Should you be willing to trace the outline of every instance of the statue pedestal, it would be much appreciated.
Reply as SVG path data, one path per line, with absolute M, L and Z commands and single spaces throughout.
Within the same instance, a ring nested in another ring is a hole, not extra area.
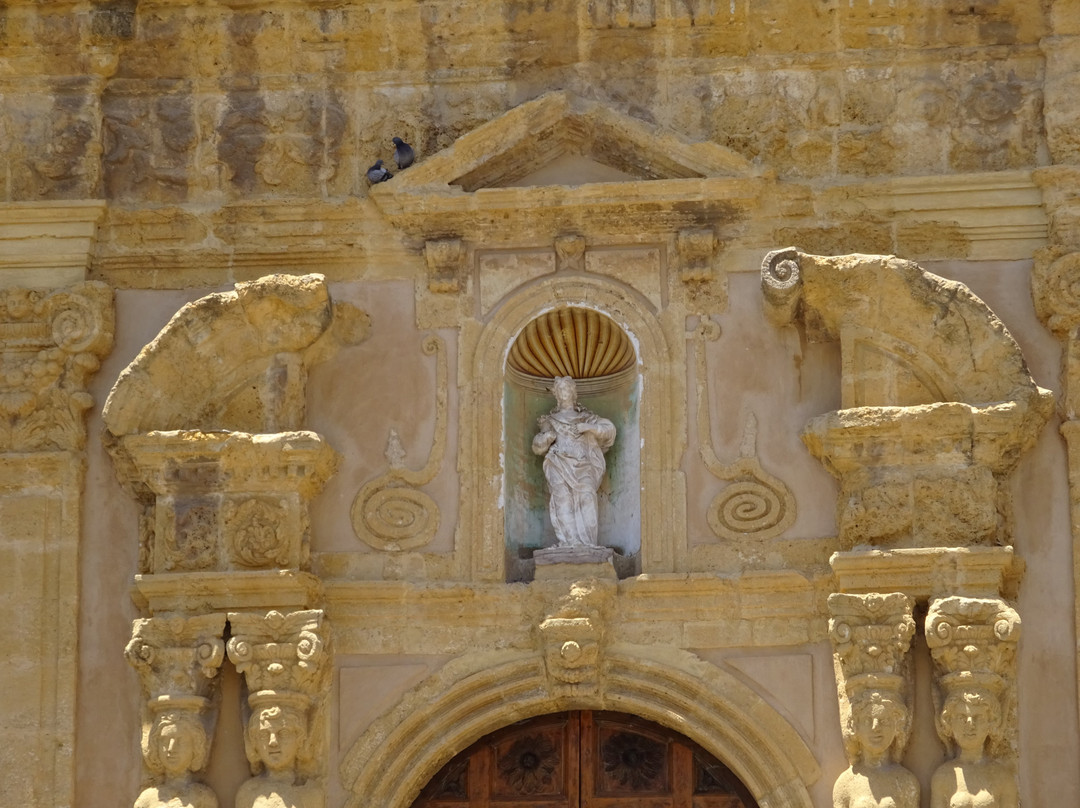
M 535 550 L 533 557 L 535 561 L 535 580 L 546 580 L 600 578 L 617 579 L 613 561 L 613 550 L 607 547 L 590 546 L 561 547 L 557 546 Z

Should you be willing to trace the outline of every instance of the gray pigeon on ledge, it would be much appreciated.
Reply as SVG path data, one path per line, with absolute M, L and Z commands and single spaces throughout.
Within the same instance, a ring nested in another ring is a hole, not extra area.
M 373 184 L 387 181 L 393 177 L 392 173 L 383 167 L 381 158 L 372 166 L 367 169 L 366 175 L 368 180 Z
M 394 159 L 399 169 L 404 169 L 412 165 L 415 159 L 415 153 L 412 147 L 399 137 L 395 137 L 391 139 L 395 145 Z

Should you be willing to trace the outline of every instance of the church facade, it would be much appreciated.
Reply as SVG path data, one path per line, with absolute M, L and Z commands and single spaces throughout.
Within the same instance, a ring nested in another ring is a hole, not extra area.
M 1080 200 L 1080 9 L 1065 0 L 753 0 L 206 0 L 10 1 L 0 4 L 0 303 L 0 521 L 6 662 L 0 705 L 3 804 L 135 808 L 621 808 L 922 808 L 1072 806 L 1080 799 L 1080 602 Z

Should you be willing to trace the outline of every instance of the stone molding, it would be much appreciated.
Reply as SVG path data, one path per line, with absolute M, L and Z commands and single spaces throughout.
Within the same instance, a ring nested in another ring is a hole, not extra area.
M 811 340 L 840 340 L 843 409 L 810 420 L 802 437 L 810 450 L 840 482 L 837 513 L 840 542 L 845 551 L 862 544 L 896 547 L 928 547 L 1006 544 L 1011 540 L 1007 482 L 1021 455 L 1034 444 L 1051 411 L 1053 395 L 1033 382 L 1018 346 L 990 309 L 961 284 L 936 277 L 912 262 L 889 256 L 810 256 L 790 248 L 769 252 L 762 265 L 762 287 L 768 315 L 776 325 L 799 324 Z
M 962 548 L 928 548 L 860 549 L 835 553 L 830 558 L 836 590 L 843 593 L 866 594 L 877 591 L 900 592 L 919 600 L 956 594 L 977 597 L 1014 596 L 1023 572 L 1023 564 L 1015 555 L 1012 547 L 966 547 Z
M 507 723 L 537 715 L 573 709 L 616 710 L 637 715 L 677 730 L 726 763 L 760 803 L 775 808 L 812 808 L 807 788 L 821 776 L 817 763 L 797 731 L 761 697 L 735 677 L 685 651 L 668 646 L 642 646 L 618 643 L 606 647 L 595 691 L 571 694 L 553 687 L 541 654 L 511 650 L 468 653 L 450 662 L 406 694 L 367 729 L 345 754 L 340 771 L 342 782 L 350 793 L 346 808 L 377 804 L 386 808 L 407 808 L 426 782 L 459 750 Z
M 41 289 L 63 287 L 84 281 L 96 243 L 98 228 L 106 209 L 105 200 L 66 201 L 0 204 L 0 287 L 21 286 Z

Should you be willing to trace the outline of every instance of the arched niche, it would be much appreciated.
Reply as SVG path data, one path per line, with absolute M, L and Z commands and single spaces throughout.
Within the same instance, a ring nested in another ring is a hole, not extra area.
M 470 371 L 461 388 L 465 408 L 458 465 L 463 475 L 460 528 L 457 539 L 458 557 L 464 575 L 479 580 L 505 580 L 506 527 L 505 504 L 506 491 L 505 376 L 508 355 L 519 334 L 533 320 L 551 310 L 567 306 L 591 309 L 609 318 L 628 335 L 637 352 L 638 399 L 641 568 L 643 572 L 674 571 L 685 552 L 685 525 L 685 485 L 678 463 L 686 443 L 685 415 L 678 403 L 683 400 L 684 378 L 674 370 L 683 366 L 682 322 L 665 312 L 659 314 L 642 296 L 619 283 L 596 278 L 553 276 L 538 281 L 511 295 L 493 311 L 486 323 L 463 329 L 462 354 Z
M 617 430 L 614 445 L 605 453 L 606 471 L 598 493 L 599 529 L 598 544 L 615 549 L 614 565 L 622 578 L 640 572 L 641 526 L 640 413 L 641 377 L 637 352 L 628 334 L 602 312 L 583 306 L 561 306 L 547 311 L 529 322 L 512 344 L 504 369 L 503 401 L 504 467 L 504 514 L 506 579 L 510 582 L 532 580 L 532 551 L 556 543 L 548 509 L 549 496 L 541 460 L 531 449 L 539 417 L 553 410 L 553 379 L 564 375 L 575 379 L 579 406 L 611 421 Z
M 812 808 L 808 787 L 821 777 L 817 761 L 797 731 L 752 689 L 721 669 L 685 651 L 670 647 L 621 644 L 607 648 L 597 686 L 570 693 L 548 677 L 542 656 L 532 651 L 478 652 L 453 660 L 415 688 L 372 724 L 346 754 L 340 770 L 343 784 L 351 793 L 345 807 L 409 808 L 429 780 L 454 756 L 489 733 L 526 718 L 571 710 L 605 710 L 638 716 L 685 736 L 724 764 L 742 782 L 759 805 L 771 808 Z

